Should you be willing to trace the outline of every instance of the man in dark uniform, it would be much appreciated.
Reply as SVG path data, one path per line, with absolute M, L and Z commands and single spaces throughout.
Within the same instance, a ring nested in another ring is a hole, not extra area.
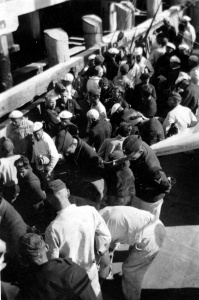
M 159 218 L 163 202 L 163 198 L 166 192 L 169 192 L 171 187 L 170 183 L 164 172 L 163 172 L 158 159 L 155 154 L 149 146 L 143 141 L 139 135 L 131 135 L 125 139 L 123 145 L 123 151 L 127 157 L 130 161 L 130 166 L 136 179 L 135 183 L 136 189 L 136 196 L 142 199 L 133 204 L 133 206 L 146 210 L 157 216 Z
M 176 31 L 175 27 L 170 24 L 170 21 L 168 17 L 165 17 L 163 21 L 163 25 L 158 28 L 157 28 L 155 32 L 158 33 L 163 33 L 166 38 L 168 38 L 169 42 L 174 43 L 175 45 L 176 39 Z
M 67 300 L 93 300 L 97 299 L 91 286 L 88 276 L 84 270 L 70 259 L 62 259 L 60 258 L 48 260 L 47 255 L 49 246 L 44 241 L 42 237 L 34 233 L 28 233 L 30 234 L 25 234 L 20 238 L 19 245 L 19 250 L 22 262 L 26 267 L 22 268 L 21 276 L 19 276 L 21 290 L 18 295 L 17 299 L 22 300 L 30 299 L 32 300 L 41 299 L 56 300 L 54 299 Z

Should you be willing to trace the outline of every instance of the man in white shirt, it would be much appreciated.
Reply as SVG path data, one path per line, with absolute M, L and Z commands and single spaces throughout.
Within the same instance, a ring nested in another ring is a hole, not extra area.
M 71 258 L 76 263 L 85 269 L 91 281 L 91 284 L 98 299 L 102 299 L 101 289 L 99 284 L 97 266 L 95 260 L 94 245 L 95 237 L 97 238 L 96 243 L 97 251 L 103 255 L 106 253 L 110 243 L 111 238 L 110 233 L 104 221 L 95 208 L 88 206 L 82 206 L 78 207 L 74 204 L 71 204 L 68 199 L 70 193 L 63 182 L 60 180 L 54 180 L 49 185 L 46 191 L 48 200 L 57 212 L 57 217 L 51 223 L 46 230 L 45 239 L 49 246 L 49 258 Z
M 184 39 L 186 43 L 191 47 L 189 48 L 193 48 L 196 38 L 196 34 L 195 29 L 190 23 L 191 19 L 189 16 L 183 16 L 182 18 L 182 22 L 185 26 Z
M 128 258 L 124 262 L 122 268 L 123 275 L 122 286 L 123 292 L 126 300 L 139 300 L 140 298 L 143 278 L 148 268 L 156 256 L 163 243 L 165 236 L 165 230 L 161 221 L 148 212 L 143 210 L 139 210 L 133 207 L 121 206 L 115 206 L 111 207 L 107 207 L 99 211 L 102 217 L 103 217 L 111 233 L 111 242 L 110 247 L 114 250 L 118 243 L 126 244 L 130 245 Z
M 177 128 L 179 133 L 183 131 L 188 127 L 192 127 L 196 125 L 198 121 L 196 117 L 192 112 L 190 108 L 180 105 L 182 98 L 179 94 L 175 92 L 171 92 L 168 99 L 168 103 L 169 107 L 173 108 L 167 115 L 167 116 L 164 121 L 163 126 L 166 135 L 168 135 L 169 129 L 170 129 L 172 124 L 174 124 Z
M 138 64 L 139 68 L 139 76 L 140 78 L 141 74 L 145 73 L 149 73 L 151 77 L 154 73 L 154 68 L 152 66 L 150 61 L 143 56 L 143 49 L 140 47 L 136 48 L 135 47 L 134 54 L 136 58 L 136 63 Z M 137 84 L 139 83 L 138 81 Z
M 52 139 L 47 133 L 43 131 L 43 124 L 40 122 L 35 122 L 33 125 L 33 146 L 32 163 L 36 163 L 36 168 L 39 172 L 43 178 L 44 180 L 50 177 L 51 177 L 53 169 L 54 169 L 59 159 L 59 155 L 54 143 Z

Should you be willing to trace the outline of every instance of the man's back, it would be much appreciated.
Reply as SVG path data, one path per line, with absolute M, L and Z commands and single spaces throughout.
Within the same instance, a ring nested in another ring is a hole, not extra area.
M 75 262 L 85 269 L 89 269 L 95 261 L 94 246 L 94 241 L 95 233 L 104 236 L 105 240 L 110 240 L 110 235 L 108 230 L 104 222 L 96 210 L 92 207 L 88 206 L 76 207 L 76 205 L 71 205 L 63 210 L 59 211 L 56 218 L 48 227 L 46 231 L 46 241 L 49 246 L 49 257 L 52 258 L 60 257 L 65 258 L 65 257 L 70 258 Z
M 36 265 L 32 268 L 28 269 L 28 275 L 25 271 L 22 276 L 26 276 L 25 281 L 22 277 L 22 288 L 18 296 L 19 300 L 24 300 L 28 299 L 31 300 L 44 299 L 53 300 L 57 299 L 64 300 L 91 300 L 96 299 L 96 297 L 90 283 L 88 276 L 84 270 L 79 266 L 73 262 L 69 259 L 52 259 L 41 265 Z

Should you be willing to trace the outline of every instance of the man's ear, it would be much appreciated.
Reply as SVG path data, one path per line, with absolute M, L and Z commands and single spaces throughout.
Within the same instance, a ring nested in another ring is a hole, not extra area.
M 45 244 L 46 250 L 47 253 L 49 250 L 49 245 L 47 244 Z

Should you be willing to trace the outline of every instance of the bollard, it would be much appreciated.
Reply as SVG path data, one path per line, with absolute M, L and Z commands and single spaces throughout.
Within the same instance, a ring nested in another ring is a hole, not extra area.
M 47 50 L 48 60 L 49 66 L 54 66 L 54 65 L 68 61 L 70 59 L 68 43 L 68 36 L 66 32 L 60 28 L 55 28 L 53 29 L 48 29 L 44 31 L 46 50 Z
M 82 17 L 83 26 L 83 30 L 84 34 L 85 44 L 87 49 L 97 44 L 102 42 L 102 21 L 98 16 L 94 15 L 87 15 Z

